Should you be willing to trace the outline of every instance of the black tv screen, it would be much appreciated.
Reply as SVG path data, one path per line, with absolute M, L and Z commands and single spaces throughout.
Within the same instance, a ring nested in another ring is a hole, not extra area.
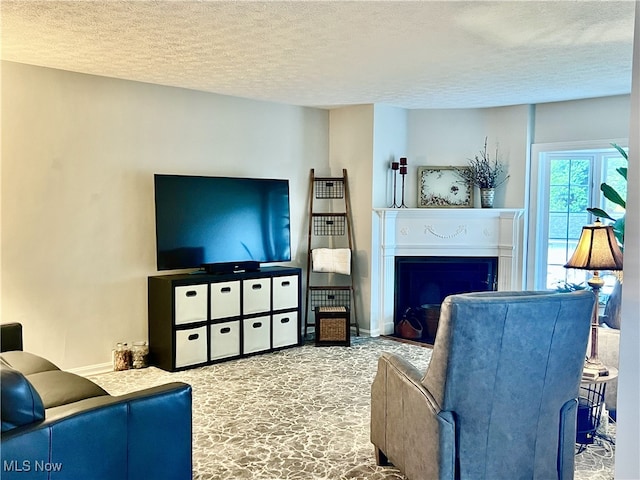
M 288 180 L 155 174 L 154 178 L 155 192 L 157 270 L 196 268 L 214 264 L 252 261 L 262 263 L 290 261 L 290 217 Z

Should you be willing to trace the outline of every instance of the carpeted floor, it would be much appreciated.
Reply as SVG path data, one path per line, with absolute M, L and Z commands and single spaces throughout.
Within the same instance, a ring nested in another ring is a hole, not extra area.
M 260 355 L 171 374 L 155 368 L 106 373 L 91 378 L 111 393 L 116 395 L 171 381 L 185 381 L 193 386 L 193 464 L 195 480 L 315 480 L 365 479 L 370 480 L 398 480 L 404 478 L 394 467 L 377 467 L 369 435 L 370 386 L 377 368 L 377 359 L 382 351 L 395 352 L 405 357 L 420 369 L 426 368 L 432 351 L 423 347 L 381 338 L 376 339 L 359 337 L 352 339 L 352 347 L 316 347 L 310 344 L 269 354 Z M 598 441 L 576 457 L 576 480 L 613 480 L 613 449 L 609 443 Z

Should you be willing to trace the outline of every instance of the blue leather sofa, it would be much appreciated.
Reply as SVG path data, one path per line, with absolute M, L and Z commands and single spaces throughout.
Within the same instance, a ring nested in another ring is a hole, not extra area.
M 2 325 L 2 353 L 0 357 L 0 374 L 2 431 L 1 442 L 1 479 L 127 480 L 154 479 L 179 480 L 192 478 L 192 391 L 188 384 L 176 382 L 120 396 L 112 396 L 90 380 L 60 369 L 44 358 L 22 351 L 21 328 L 19 324 Z

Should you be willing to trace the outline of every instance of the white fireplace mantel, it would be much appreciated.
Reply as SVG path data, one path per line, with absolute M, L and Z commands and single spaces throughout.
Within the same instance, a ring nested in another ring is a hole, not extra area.
M 469 208 L 437 209 L 425 208 L 411 209 L 374 209 L 373 218 L 372 275 L 371 336 L 394 333 L 395 257 L 399 256 L 498 257 L 498 290 L 521 290 L 523 283 L 523 247 L 522 243 L 523 209 L 483 209 Z

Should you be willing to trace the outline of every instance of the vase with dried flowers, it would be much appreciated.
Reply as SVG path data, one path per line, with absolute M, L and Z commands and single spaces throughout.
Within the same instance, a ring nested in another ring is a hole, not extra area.
M 469 159 L 467 168 L 458 169 L 459 174 L 463 180 L 476 186 L 480 189 L 481 195 L 481 204 L 482 208 L 489 208 L 493 207 L 493 201 L 495 193 L 495 189 L 504 183 L 510 177 L 505 172 L 505 166 L 500 158 L 497 144 L 493 158 L 487 150 L 488 137 L 485 137 L 484 147 L 473 159 Z

